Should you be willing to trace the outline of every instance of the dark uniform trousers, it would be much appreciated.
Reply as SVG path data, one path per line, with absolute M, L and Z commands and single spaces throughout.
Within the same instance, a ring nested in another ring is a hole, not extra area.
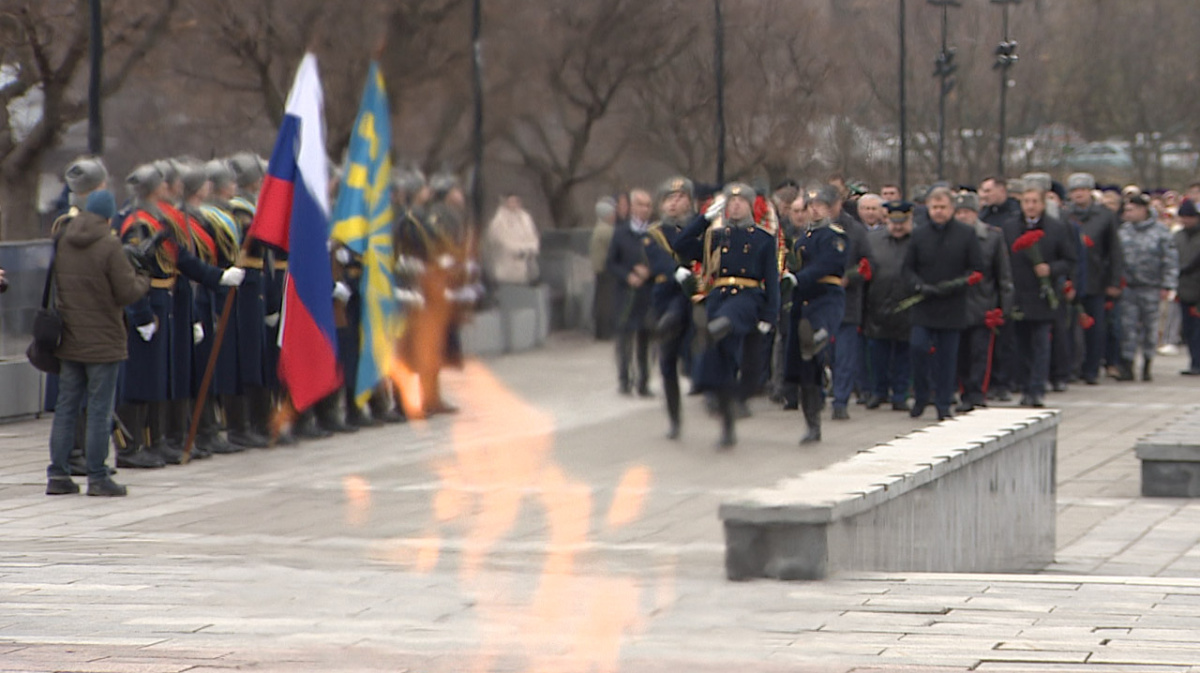
M 916 409 L 926 404 L 932 401 L 941 416 L 948 413 L 953 400 L 957 367 L 960 330 L 930 328 L 914 324 L 910 344 L 912 363 L 914 396 Z
M 988 375 L 989 357 L 994 367 L 995 348 L 992 331 L 984 325 L 974 325 L 963 330 L 960 337 L 958 361 L 958 373 L 962 388 L 962 396 L 964 401 L 976 406 L 985 404 L 984 391 L 985 380 Z

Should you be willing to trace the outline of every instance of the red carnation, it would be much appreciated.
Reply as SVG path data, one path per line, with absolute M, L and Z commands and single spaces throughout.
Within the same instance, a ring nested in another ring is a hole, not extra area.
M 1096 322 L 1094 318 L 1086 313 L 1080 311 L 1079 318 L 1079 324 L 1082 329 L 1087 330 L 1092 328 Z
M 1044 230 L 1038 229 L 1033 229 L 1021 235 L 1013 244 L 1012 249 L 1014 253 L 1018 253 L 1033 247 L 1039 243 L 1045 235 Z
M 966 282 L 968 286 L 972 286 L 976 285 L 980 283 L 984 280 L 984 275 L 978 271 L 973 271 L 967 278 Z
M 1200 307 L 1196 306 L 1192 306 L 1189 310 L 1189 315 L 1196 318 L 1200 318 Z
M 1093 240 L 1088 235 L 1084 234 L 1083 236 L 1083 240 L 1085 247 L 1089 248 L 1093 248 L 1095 244 Z
M 1003 317 L 1003 311 L 1000 307 L 986 311 L 984 323 L 986 328 L 993 331 L 1006 323 Z
M 1106 301 L 1104 306 L 1106 311 L 1111 311 L 1115 308 L 1115 303 L 1113 301 L 1109 300 L 1110 301 Z
M 1073 281 L 1068 279 L 1064 284 L 1064 293 L 1069 294 L 1073 292 L 1074 288 Z
M 864 257 L 859 260 L 858 268 L 858 272 L 864 281 L 871 281 L 873 276 L 872 269 L 868 258 Z

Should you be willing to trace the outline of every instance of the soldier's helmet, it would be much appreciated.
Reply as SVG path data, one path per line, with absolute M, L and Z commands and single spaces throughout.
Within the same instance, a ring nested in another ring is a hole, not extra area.
M 64 173 L 64 179 L 68 187 L 73 194 L 84 194 L 94 191 L 108 179 L 108 172 L 101 159 L 97 157 L 84 156 L 77 159 L 68 166 Z
M 206 163 L 204 167 L 207 176 L 213 185 L 213 189 L 218 191 L 236 183 L 235 174 L 226 161 L 219 159 L 213 159 Z
M 135 196 L 141 199 L 148 199 L 164 181 L 164 177 L 159 167 L 154 163 L 147 163 L 136 168 L 126 177 L 126 184 Z
M 445 170 L 434 175 L 430 180 L 429 185 L 436 198 L 441 198 L 453 190 L 460 187 L 459 179 L 452 173 Z
M 262 181 L 266 173 L 266 165 L 263 159 L 254 153 L 242 152 L 231 156 L 228 160 L 228 164 L 234 175 L 235 180 L 240 188 L 249 188 Z
M 660 185 L 657 195 L 659 201 L 671 194 L 677 193 L 681 193 L 685 195 L 690 199 L 694 199 L 694 184 L 690 179 L 680 176 L 676 176 L 665 181 Z
M 189 197 L 194 195 L 199 192 L 209 180 L 207 171 L 205 165 L 197 160 L 182 159 L 177 162 L 177 169 L 184 188 L 184 196 Z

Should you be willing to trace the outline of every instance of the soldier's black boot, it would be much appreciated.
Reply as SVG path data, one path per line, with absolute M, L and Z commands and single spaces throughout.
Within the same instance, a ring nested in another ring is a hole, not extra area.
M 317 422 L 320 427 L 330 432 L 351 434 L 358 432 L 358 428 L 344 423 L 340 417 L 339 408 L 340 395 L 336 392 L 317 402 L 315 407 L 316 411 Z
M 212 454 L 230 454 L 244 451 L 245 447 L 232 444 L 220 436 L 221 427 L 217 415 L 216 403 L 210 396 L 206 401 L 201 415 L 199 427 L 196 439 L 196 447 Z
M 172 400 L 170 408 L 170 431 L 168 437 L 168 443 L 171 448 L 178 451 L 182 460 L 188 436 L 190 432 L 194 400 Z M 190 459 L 199 460 L 209 458 L 213 455 L 206 447 L 200 446 L 198 442 L 194 442 L 190 455 Z
M 721 390 L 717 395 L 717 402 L 721 424 L 721 435 L 717 445 L 717 450 L 722 451 L 731 450 L 736 443 L 734 403 L 733 391 L 729 390 Z
M 1119 365 L 1117 380 L 1120 381 L 1131 381 L 1135 380 L 1133 372 L 1133 365 L 1132 361 L 1122 359 Z
M 1152 363 L 1152 358 L 1147 355 L 1144 359 L 1142 371 L 1142 382 L 1148 382 L 1152 381 L 1151 367 Z
M 297 438 L 304 439 L 322 439 L 330 437 L 333 433 L 325 430 L 319 426 L 316 420 L 314 411 L 309 409 L 299 415 L 293 425 L 293 433 Z
M 680 438 L 681 428 L 681 393 L 678 378 L 673 379 L 670 377 L 664 379 L 664 391 L 670 427 L 667 437 L 673 440 Z
M 247 411 L 249 401 L 247 396 L 223 396 L 222 405 L 224 409 L 229 443 L 245 448 L 267 448 L 269 443 L 267 438 L 253 431 L 250 426 Z
M 116 456 L 117 468 L 142 469 L 153 469 L 165 467 L 165 461 L 147 448 L 147 427 L 150 405 L 143 404 L 123 404 L 117 407 L 116 413 L 129 434 L 125 438 L 124 446 L 118 445 Z
M 173 465 L 182 464 L 182 452 L 172 446 L 169 441 L 171 403 L 164 401 L 149 403 L 149 420 L 148 424 L 151 439 L 149 451 L 158 456 L 167 464 Z
M 807 431 L 800 441 L 802 445 L 821 441 L 821 388 L 817 386 L 802 386 L 800 392 L 800 402 L 807 427 Z

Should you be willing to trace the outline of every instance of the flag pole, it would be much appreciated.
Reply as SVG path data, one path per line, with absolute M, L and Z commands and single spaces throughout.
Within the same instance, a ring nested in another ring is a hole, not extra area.
M 221 313 L 214 337 L 213 347 L 208 360 L 192 414 L 182 458 L 182 464 L 189 464 L 198 431 L 198 427 L 211 383 L 231 313 L 232 307 L 237 297 L 238 286 L 230 287 Z M 247 232 L 238 259 L 248 254 L 251 240 Z

